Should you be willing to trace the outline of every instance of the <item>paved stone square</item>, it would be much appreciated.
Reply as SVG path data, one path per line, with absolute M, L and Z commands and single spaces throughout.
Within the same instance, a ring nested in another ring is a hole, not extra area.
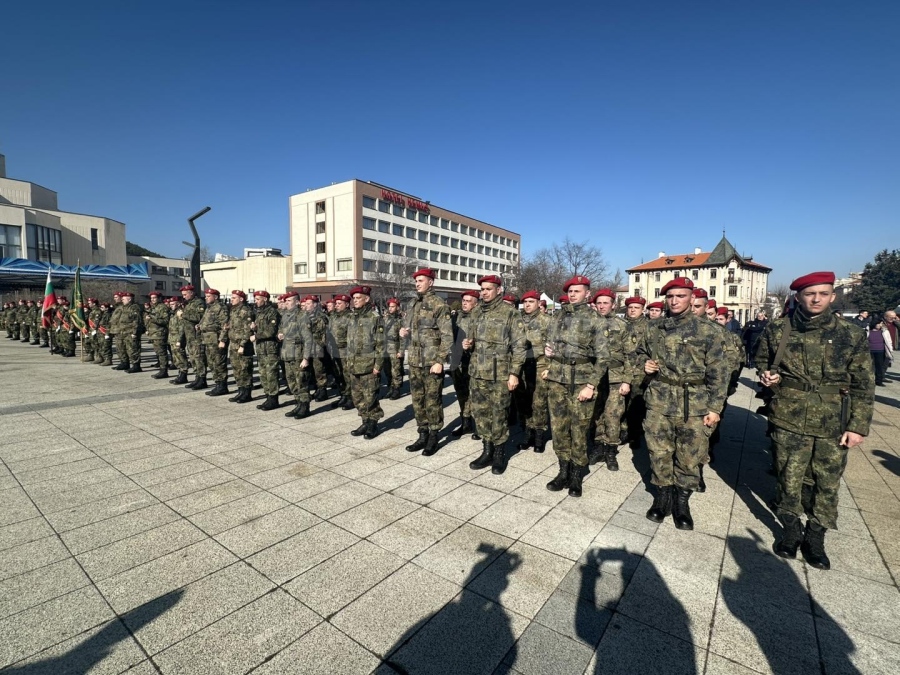
M 132 375 L 49 355 L 44 350 L 0 338 L 0 663 L 9 673 L 210 673 L 507 673 L 559 675 L 589 673 L 900 673 L 900 378 L 895 370 L 879 389 L 871 437 L 850 455 L 841 496 L 840 529 L 826 538 L 834 569 L 823 573 L 770 552 L 777 522 L 766 505 L 773 495 L 764 419 L 757 415 L 749 369 L 730 401 L 714 465 L 706 470 L 708 492 L 693 496 L 694 533 L 648 522 L 647 453 L 622 450 L 619 473 L 594 469 L 579 500 L 543 488 L 557 468 L 553 451 L 516 453 L 503 476 L 468 470 L 481 443 L 443 437 L 441 451 L 429 458 L 403 450 L 416 436 L 407 397 L 383 401 L 385 432 L 372 442 L 350 436 L 357 415 L 313 403 L 314 416 L 297 421 L 151 379 L 150 372 Z M 448 381 L 446 419 L 456 425 L 457 410 Z

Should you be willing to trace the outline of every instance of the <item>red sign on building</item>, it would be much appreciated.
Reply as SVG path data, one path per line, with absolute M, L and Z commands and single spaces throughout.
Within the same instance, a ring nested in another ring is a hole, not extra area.
M 430 213 L 430 208 L 427 203 L 411 198 L 407 198 L 395 192 L 385 189 L 381 189 L 381 198 L 386 201 L 396 204 L 402 207 L 407 207 L 425 213 Z

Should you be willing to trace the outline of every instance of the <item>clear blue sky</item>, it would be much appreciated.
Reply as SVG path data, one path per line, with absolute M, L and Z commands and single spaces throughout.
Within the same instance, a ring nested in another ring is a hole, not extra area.
M 514 2 L 392 3 L 360 2 L 34 2 L 5 4 L 0 59 L 3 64 L 0 151 L 7 155 L 8 174 L 59 190 L 61 208 L 125 221 L 129 240 L 169 255 L 184 255 L 188 216 L 208 204 L 214 209 L 198 223 L 210 250 L 239 255 L 245 245 L 289 248 L 288 195 L 354 177 L 383 183 L 448 208 L 521 233 L 525 255 L 566 236 L 598 244 L 612 267 L 628 268 L 663 252 L 676 253 L 715 246 L 723 228 L 737 249 L 774 268 L 770 282 L 780 283 L 813 269 L 833 269 L 840 277 L 860 268 L 880 249 L 900 246 L 900 2 L 859 2 Z

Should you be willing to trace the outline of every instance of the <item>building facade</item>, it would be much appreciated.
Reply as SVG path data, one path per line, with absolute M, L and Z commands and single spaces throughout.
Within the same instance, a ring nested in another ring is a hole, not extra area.
M 473 286 L 479 277 L 493 273 L 507 276 L 518 268 L 521 240 L 518 234 L 437 206 L 403 192 L 371 182 L 351 180 L 290 196 L 291 286 L 306 293 L 315 293 L 326 297 L 361 282 L 388 290 L 401 288 L 410 274 L 420 267 L 430 267 L 436 271 L 436 291 L 444 295 L 455 294 Z
M 154 256 L 141 256 L 127 255 L 128 264 L 137 264 L 146 263 L 151 282 L 146 288 L 142 289 L 143 294 L 147 295 L 152 291 L 159 291 L 169 296 L 178 294 L 182 286 L 190 283 L 190 262 L 184 259 L 176 259 Z
M 725 305 L 734 310 L 736 318 L 742 323 L 755 318 L 755 313 L 766 304 L 768 276 L 772 269 L 751 259 L 740 255 L 724 235 L 713 251 L 705 252 L 696 247 L 692 253 L 670 255 L 660 252 L 655 260 L 628 269 L 629 295 L 652 299 L 660 296 L 661 288 L 670 280 L 683 276 L 690 278 L 694 284 L 707 290 L 710 298 L 715 299 L 719 306 Z
M 274 295 L 283 293 L 292 285 L 292 258 L 279 255 L 256 255 L 252 253 L 247 258 L 207 263 L 201 264 L 202 288 L 215 288 L 225 297 L 235 290 L 242 290 L 249 295 L 258 290 L 266 290 Z

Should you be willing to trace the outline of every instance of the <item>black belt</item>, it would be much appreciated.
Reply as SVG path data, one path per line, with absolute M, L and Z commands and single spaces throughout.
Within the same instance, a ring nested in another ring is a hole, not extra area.
M 705 384 L 705 379 L 691 379 L 687 380 L 673 379 L 661 374 L 657 377 L 658 381 L 662 382 L 671 386 L 682 387 L 693 386 Z
M 556 356 L 551 357 L 558 362 L 567 365 L 571 365 L 571 366 L 591 363 L 595 362 L 592 359 L 584 357 L 573 358 L 567 359 L 562 357 Z
M 809 393 L 836 394 L 840 394 L 842 389 L 847 389 L 848 385 L 827 384 L 815 383 L 808 383 L 797 380 L 782 377 L 782 381 L 778 384 L 783 387 Z

